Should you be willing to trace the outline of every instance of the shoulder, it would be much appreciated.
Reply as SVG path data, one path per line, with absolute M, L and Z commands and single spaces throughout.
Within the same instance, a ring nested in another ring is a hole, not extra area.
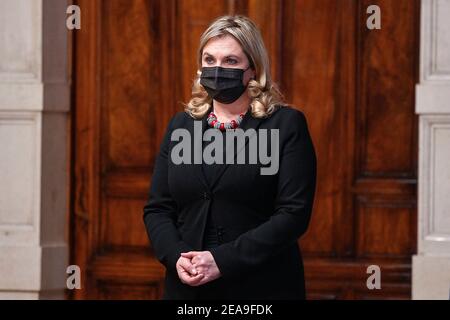
M 278 128 L 280 140 L 283 147 L 284 152 L 290 152 L 296 150 L 302 150 L 301 153 L 306 154 L 315 155 L 314 147 L 309 130 L 305 114 L 298 108 L 291 106 L 282 106 L 275 112 L 272 115 L 277 124 L 269 126 L 272 128 Z
M 277 109 L 271 116 L 274 117 L 279 117 L 284 119 L 288 119 L 292 118 L 297 119 L 304 119 L 305 117 L 304 113 L 298 108 L 294 106 L 290 105 L 280 105 Z
M 190 121 L 193 121 L 193 118 L 188 114 L 184 111 L 180 111 L 175 114 L 172 117 L 169 122 L 168 128 L 173 130 L 174 129 L 178 128 L 183 127 Z
M 284 128 L 288 129 L 290 128 L 294 130 L 304 127 L 307 127 L 307 122 L 305 114 L 298 108 L 290 105 L 280 105 L 266 120 L 268 124 L 272 127 Z

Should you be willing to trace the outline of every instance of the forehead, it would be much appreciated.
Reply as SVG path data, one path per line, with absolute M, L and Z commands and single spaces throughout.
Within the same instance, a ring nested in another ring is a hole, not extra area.
M 231 55 L 241 56 L 245 54 L 244 53 L 241 46 L 237 40 L 233 36 L 229 35 L 224 36 L 211 38 L 206 44 L 203 49 L 203 55 L 208 54 L 212 55 L 216 57 Z

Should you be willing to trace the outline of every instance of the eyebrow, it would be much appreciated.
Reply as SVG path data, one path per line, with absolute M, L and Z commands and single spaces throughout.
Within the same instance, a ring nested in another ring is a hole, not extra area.
M 223 58 L 231 58 L 240 59 L 239 57 L 233 54 L 229 55 L 228 55 Z M 214 57 L 213 55 L 207 52 L 205 52 L 204 51 L 203 56 L 207 56 Z

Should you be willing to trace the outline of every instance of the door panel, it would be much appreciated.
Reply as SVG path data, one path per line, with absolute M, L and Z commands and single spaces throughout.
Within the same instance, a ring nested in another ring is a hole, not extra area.
M 417 125 L 414 113 L 414 86 L 417 76 L 419 5 L 417 0 L 283 0 L 226 0 L 220 1 L 178 0 L 77 0 L 83 14 L 82 28 L 74 33 L 74 102 L 71 239 L 71 261 L 82 269 L 83 289 L 71 293 L 73 298 L 135 298 L 152 299 L 162 297 L 164 269 L 154 257 L 142 222 L 142 208 L 146 200 L 155 157 L 169 119 L 189 99 L 191 86 L 196 70 L 196 52 L 200 35 L 214 18 L 223 14 L 244 13 L 259 25 L 270 56 L 273 75 L 289 102 L 306 114 L 318 156 L 318 183 L 313 215 L 309 230 L 300 242 L 305 262 L 308 297 L 315 299 L 410 298 L 411 256 L 416 250 L 416 229 Z M 366 267 L 372 264 L 380 265 L 382 273 L 382 290 L 368 290 Z M 368 30 L 366 8 L 373 4 L 381 6 L 382 30 Z

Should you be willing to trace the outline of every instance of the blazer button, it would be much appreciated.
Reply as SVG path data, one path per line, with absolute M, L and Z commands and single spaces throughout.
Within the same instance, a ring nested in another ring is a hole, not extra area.
M 217 239 L 219 244 L 222 244 L 223 242 L 223 232 L 224 234 L 222 226 L 217 226 Z
M 205 200 L 209 200 L 210 199 L 210 195 L 206 192 L 204 192 L 203 195 L 203 199 Z

